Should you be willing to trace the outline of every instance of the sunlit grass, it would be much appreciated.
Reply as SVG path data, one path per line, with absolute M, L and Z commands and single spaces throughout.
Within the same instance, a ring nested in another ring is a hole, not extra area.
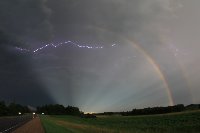
M 193 112 L 177 113 L 162 115 L 138 116 L 130 116 L 126 117 L 122 116 L 109 116 L 99 117 L 95 119 L 82 118 L 70 116 L 42 116 L 41 119 L 44 126 L 46 132 L 49 133 L 57 133 L 55 132 L 64 133 L 72 132 L 79 133 L 88 133 L 95 132 L 121 133 L 132 133 L 130 132 L 139 133 L 199 133 L 200 131 L 200 112 L 198 111 L 191 111 Z
M 55 121 L 54 121 L 50 119 L 49 118 L 49 117 L 42 116 L 41 118 L 40 116 L 42 123 L 42 124 L 46 133 L 70 133 L 71 131 L 66 128 L 63 127 L 56 124 Z

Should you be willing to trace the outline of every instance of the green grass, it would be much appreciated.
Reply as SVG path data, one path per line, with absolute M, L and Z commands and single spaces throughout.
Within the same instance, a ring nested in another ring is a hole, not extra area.
M 200 133 L 200 111 L 193 111 L 191 112 L 177 113 L 161 115 L 141 116 L 127 116 L 129 117 L 121 116 L 113 116 L 99 117 L 95 119 L 91 119 L 75 117 L 71 116 L 41 116 L 41 120 L 45 129 L 46 133 L 68 133 L 72 132 L 77 133 L 102 133 L 106 132 L 111 133 L 162 133 Z
M 52 120 L 47 117 L 40 117 L 42 121 L 42 124 L 44 128 L 46 133 L 70 133 L 70 129 L 69 131 L 68 129 L 63 127 L 56 124 L 55 121 Z

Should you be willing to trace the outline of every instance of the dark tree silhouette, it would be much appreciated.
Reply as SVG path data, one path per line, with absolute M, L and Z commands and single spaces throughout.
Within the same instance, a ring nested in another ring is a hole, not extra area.
M 19 104 L 11 103 L 10 103 L 7 107 L 4 101 L 0 101 L 0 116 L 13 116 L 18 115 L 19 111 L 21 114 L 27 113 L 31 112 L 30 111 L 27 106 L 23 106 Z
M 65 107 L 63 105 L 55 104 L 56 105 L 49 104 L 51 105 L 46 105 L 39 107 L 37 107 L 37 112 L 41 114 L 42 113 L 49 115 L 72 115 L 77 116 L 81 115 L 82 112 L 80 111 L 78 107 L 69 106 Z

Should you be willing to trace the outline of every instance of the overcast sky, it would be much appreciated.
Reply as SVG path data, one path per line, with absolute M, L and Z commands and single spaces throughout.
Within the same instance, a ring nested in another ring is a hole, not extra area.
M 152 106 L 166 106 L 176 104 L 184 104 L 199 103 L 200 85 L 200 63 L 199 45 L 200 37 L 200 13 L 200 0 L 91 0 L 0 0 L 0 100 L 4 100 L 8 102 L 14 101 L 22 104 L 35 106 L 45 104 L 54 103 L 77 106 L 84 111 L 98 112 L 107 111 L 121 111 Z

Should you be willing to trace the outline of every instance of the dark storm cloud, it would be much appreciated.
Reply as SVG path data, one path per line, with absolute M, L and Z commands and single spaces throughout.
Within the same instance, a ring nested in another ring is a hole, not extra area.
M 53 34 L 52 33 L 52 27 L 49 21 L 49 18 L 51 14 L 51 10 L 45 5 L 46 1 L 47 0 L 14 0 L 16 1 L 8 0 L 1 0 L 0 3 L 0 29 L 4 31 L 6 33 L 18 38 L 19 39 L 26 42 L 33 41 L 46 41 L 52 38 Z
M 32 48 L 37 48 L 45 44 L 41 42 L 60 42 L 64 40 L 71 40 L 81 44 L 100 44 L 106 47 L 101 50 L 91 50 L 74 47 L 67 45 L 56 48 L 52 47 L 48 47 L 33 55 L 19 54 L 13 51 L 14 46 L 23 46 L 20 42 L 16 43 L 15 39 L 9 39 L 5 40 L 6 37 L 2 37 L 3 41 L 0 45 L 3 48 L 0 50 L 2 58 L 0 69 L 2 74 L 2 88 L 12 88 L 12 85 L 8 85 L 7 79 L 11 76 L 11 80 L 17 89 L 22 88 L 20 91 L 24 91 L 23 95 L 41 94 L 38 99 L 42 98 L 45 90 L 53 96 L 56 102 L 67 105 L 68 103 L 72 104 L 76 103 L 82 106 L 89 101 L 94 104 L 103 99 L 103 95 L 111 96 L 111 99 L 107 99 L 108 104 L 114 102 L 111 95 L 114 94 L 118 98 L 120 94 L 123 98 L 127 97 L 124 92 L 136 95 L 145 92 L 145 88 L 158 88 L 160 83 L 164 83 L 159 79 L 159 75 L 147 60 L 141 51 L 131 46 L 130 42 L 125 41 L 127 38 L 137 43 L 147 54 L 160 68 L 173 93 L 174 101 L 188 103 L 189 98 L 184 100 L 182 97 L 186 97 L 188 92 L 186 83 L 179 65 L 173 53 L 168 48 L 169 46 L 162 39 L 164 33 L 169 30 L 166 24 L 173 16 L 173 12 L 172 5 L 175 3 L 170 0 L 17 0 L 13 1 L 9 0 L 0 0 L 0 30 L 20 40 L 25 42 Z M 16 91 L 11 94 L 19 98 L 20 93 Z M 117 43 L 116 47 L 110 47 L 112 43 Z M 27 73 L 23 76 L 17 77 L 21 73 Z M 29 91 L 24 90 L 31 84 Z M 10 89 L 3 94 L 7 94 L 12 90 Z M 147 99 L 151 101 L 152 94 Z M 39 93 L 42 89 L 44 92 Z M 22 84 L 25 80 L 26 84 Z M 166 98 L 162 101 L 166 102 Z M 164 92 L 162 90 L 162 97 Z
M 29 63 L 29 58 L 27 54 L 23 53 L 16 52 L 16 51 L 17 50 L 12 47 L 13 46 L 19 45 L 19 42 L 15 42 L 13 39 L 1 32 L 0 37 L 0 100 L 5 100 L 8 102 L 15 102 L 27 105 L 31 105 L 30 104 L 35 106 L 41 104 L 49 103 L 53 103 L 54 102 L 51 98 L 44 90 L 45 87 L 42 84 L 36 77 L 32 70 L 31 69 Z
M 169 15 L 168 0 L 164 1 L 152 0 L 153 1 L 143 0 L 136 0 L 132 1 L 128 0 L 123 1 L 121 0 L 103 0 L 99 1 L 95 0 L 75 0 L 29 0 L 17 0 L 13 1 L 7 0 L 2 0 L 0 3 L 0 27 L 3 31 L 13 35 L 21 39 L 32 43 L 35 42 L 49 41 L 52 39 L 55 41 L 66 39 L 79 40 L 84 42 L 107 41 L 112 42 L 118 39 L 116 35 L 127 37 L 133 39 L 143 38 L 145 35 L 140 36 L 141 32 L 147 32 L 152 34 L 157 30 L 149 30 L 149 26 L 150 27 L 157 24 L 157 20 L 161 21 L 164 17 L 163 16 Z
M 58 38 L 66 38 L 64 37 L 83 40 L 90 39 L 90 40 L 95 39 L 97 40 L 103 38 L 104 40 L 107 39 L 111 41 L 115 40 L 116 36 L 111 35 L 106 38 L 107 34 L 110 32 L 115 35 L 120 35 L 131 38 L 138 37 L 137 34 L 141 34 L 139 33 L 144 30 L 149 33 L 148 28 L 154 23 L 163 19 L 162 16 L 166 16 L 169 13 L 166 6 L 165 2 L 155 0 L 151 1 L 145 0 L 136 0 L 132 1 L 128 0 L 122 1 L 124 0 L 103 0 L 99 1 L 95 0 L 75 0 L 77 1 L 71 0 L 60 0 L 56 1 L 52 0 L 49 0 L 48 3 L 49 8 L 52 10 L 51 22 L 52 22 L 55 28 L 55 32 Z M 106 33 L 101 31 L 106 30 Z

